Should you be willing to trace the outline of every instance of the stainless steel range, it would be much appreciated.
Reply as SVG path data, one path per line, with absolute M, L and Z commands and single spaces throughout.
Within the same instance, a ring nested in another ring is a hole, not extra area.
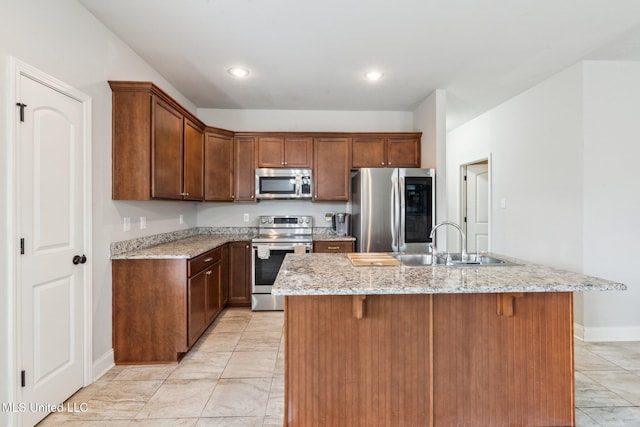
M 284 297 L 271 295 L 271 290 L 286 253 L 312 253 L 313 242 L 312 238 L 313 216 L 259 216 L 258 221 L 258 237 L 252 239 L 253 254 L 252 269 L 252 310 L 284 310 Z

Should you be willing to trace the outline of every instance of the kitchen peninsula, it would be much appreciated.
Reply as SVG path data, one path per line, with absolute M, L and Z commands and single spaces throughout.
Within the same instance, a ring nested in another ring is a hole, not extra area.
M 285 295 L 285 426 L 326 426 L 331 425 L 376 426 L 574 426 L 573 291 L 624 290 L 626 286 L 614 282 L 510 259 L 514 266 L 354 266 L 345 254 L 287 255 L 274 285 L 273 294 Z

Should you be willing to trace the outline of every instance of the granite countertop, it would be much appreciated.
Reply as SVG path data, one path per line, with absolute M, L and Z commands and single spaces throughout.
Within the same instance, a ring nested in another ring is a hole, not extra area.
M 228 228 L 221 233 L 215 229 L 188 230 L 184 232 L 168 233 L 161 235 L 149 236 L 139 239 L 114 243 L 118 248 L 112 248 L 111 260 L 126 259 L 154 259 L 191 258 L 232 241 L 250 241 L 255 234 L 255 230 L 238 228 Z M 313 240 L 330 241 L 356 241 L 353 236 L 337 236 L 321 227 L 317 234 L 314 230 Z
M 313 236 L 313 240 L 316 241 L 356 241 L 355 237 L 351 236 L 338 236 L 334 234 L 330 234 L 328 233 L 326 234 L 314 234 Z
M 517 265 L 499 266 L 486 265 L 482 266 L 390 266 L 358 267 L 353 266 L 345 254 L 312 253 L 314 254 L 287 254 L 271 291 L 275 295 L 355 295 L 390 294 L 480 293 L 527 292 L 562 292 L 606 290 L 625 290 L 626 286 L 620 283 L 531 263 L 498 255 L 492 255 L 518 264 Z
M 187 259 L 195 257 L 203 253 L 233 241 L 246 241 L 251 240 L 251 236 L 236 234 L 229 234 L 225 235 L 198 235 L 156 245 L 111 256 L 112 260 L 125 259 Z

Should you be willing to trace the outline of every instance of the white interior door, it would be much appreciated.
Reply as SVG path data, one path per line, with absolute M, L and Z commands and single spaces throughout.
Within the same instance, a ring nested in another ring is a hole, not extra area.
M 489 215 L 489 194 L 488 163 L 480 163 L 466 166 L 467 185 L 466 198 L 466 210 L 467 248 L 468 252 L 475 252 L 488 251 Z
M 21 399 L 28 409 L 22 414 L 22 426 L 32 426 L 49 413 L 46 407 L 30 406 L 40 404 L 59 405 L 84 385 L 83 323 L 84 297 L 84 263 L 73 264 L 74 255 L 83 256 L 86 252 L 84 246 L 84 160 L 85 140 L 83 106 L 81 102 L 23 75 L 19 75 L 17 95 L 20 103 L 26 104 L 18 136 L 18 228 L 24 253 L 18 258 L 19 306 L 19 364 L 24 376 Z

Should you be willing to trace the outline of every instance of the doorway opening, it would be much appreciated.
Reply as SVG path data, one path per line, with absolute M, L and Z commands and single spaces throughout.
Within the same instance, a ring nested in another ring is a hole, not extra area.
M 467 237 L 467 248 L 468 253 L 483 252 L 490 252 L 491 248 L 491 188 L 490 156 L 460 165 L 460 222 Z

